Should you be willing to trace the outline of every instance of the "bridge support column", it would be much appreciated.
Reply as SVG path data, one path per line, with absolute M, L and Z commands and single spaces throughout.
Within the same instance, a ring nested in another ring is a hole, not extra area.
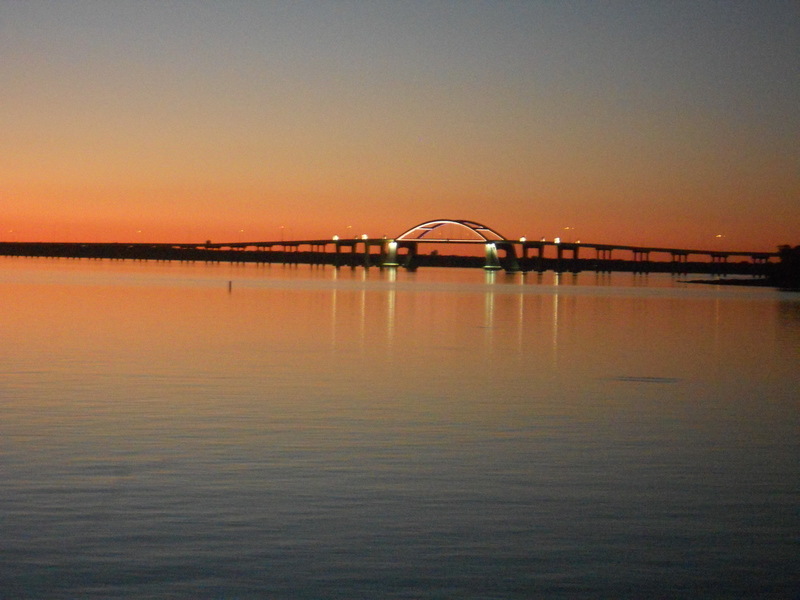
M 498 270 L 502 268 L 499 260 L 496 243 L 490 242 L 485 244 L 485 263 L 483 268 L 487 270 Z
M 635 270 L 636 272 L 640 272 L 649 273 L 649 250 L 634 250 L 633 252 L 634 262 L 637 263 Z
M 573 254 L 572 263 L 572 270 L 575 274 L 580 271 L 579 252 L 579 246 L 575 245 L 572 249 Z
M 358 262 L 357 256 L 358 250 L 358 244 L 354 241 L 351 245 L 351 252 L 350 265 L 352 269 L 356 269 L 355 268 Z
M 369 268 L 371 266 L 370 246 L 369 242 L 365 240 L 364 242 L 363 264 L 364 268 Z
M 521 270 L 513 243 L 501 243 L 499 242 L 495 244 L 497 249 L 504 251 L 505 255 L 502 260 L 498 259 L 498 263 L 509 273 L 519 272 Z
M 397 249 L 398 245 L 396 241 L 392 240 L 387 240 L 382 246 L 383 259 L 382 264 L 383 267 L 395 267 L 399 266 L 397 259 Z
M 579 253 L 579 247 L 577 244 L 569 243 L 558 243 L 556 246 L 557 258 L 556 271 L 560 273 L 564 271 L 564 254 L 565 250 L 572 253 L 569 263 L 569 270 L 573 272 L 580 272 Z
M 768 272 L 768 263 L 769 265 L 768 257 L 760 255 L 752 255 L 753 275 L 760 277 L 766 277 Z
M 535 270 L 541 272 L 543 269 L 543 260 L 544 245 L 539 242 L 530 242 L 526 241 L 522 243 L 522 266 L 524 271 Z M 529 251 L 531 248 L 535 248 L 537 252 L 536 257 L 529 257 Z
M 398 248 L 401 247 L 406 248 L 407 252 L 405 257 L 401 259 L 398 256 L 398 263 L 402 265 L 407 271 L 416 271 L 419 265 L 418 252 L 418 244 L 415 242 L 409 242 L 405 241 L 398 244 Z
M 672 252 L 672 273 L 686 273 L 686 268 L 685 266 L 688 261 L 688 254 L 681 252 Z
M 613 249 L 609 248 L 596 248 L 597 271 L 606 272 L 611 272 L 611 267 L 612 253 Z
M 334 240 L 334 259 L 333 264 L 335 268 L 339 268 L 341 263 L 340 262 L 341 257 L 340 250 L 340 245 L 338 237 Z
M 713 272 L 716 274 L 724 275 L 727 270 L 726 267 L 728 255 L 723 253 L 712 253 L 711 256 L 713 268 Z

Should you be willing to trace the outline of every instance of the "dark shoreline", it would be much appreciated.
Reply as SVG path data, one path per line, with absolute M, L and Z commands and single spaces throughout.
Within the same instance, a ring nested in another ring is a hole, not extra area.
M 754 287 L 767 287 L 777 289 L 781 291 L 796 292 L 800 291 L 800 287 L 789 287 L 783 286 L 776 282 L 770 279 L 761 278 L 757 279 L 751 278 L 715 278 L 717 279 L 697 280 L 682 280 L 683 283 L 729 286 Z

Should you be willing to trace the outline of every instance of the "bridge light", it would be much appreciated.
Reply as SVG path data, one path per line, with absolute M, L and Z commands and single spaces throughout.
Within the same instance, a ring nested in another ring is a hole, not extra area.
M 366 234 L 362 234 L 361 238 L 362 240 L 366 240 L 368 239 L 368 235 Z
M 339 240 L 339 236 L 337 235 L 335 235 L 332 237 L 333 241 L 337 241 Z
M 525 241 L 526 243 L 526 238 L 527 237 L 523 236 L 519 238 L 519 241 L 524 243 Z
M 559 237 L 555 237 L 554 239 L 554 243 L 556 244 L 560 244 L 561 242 L 561 238 Z

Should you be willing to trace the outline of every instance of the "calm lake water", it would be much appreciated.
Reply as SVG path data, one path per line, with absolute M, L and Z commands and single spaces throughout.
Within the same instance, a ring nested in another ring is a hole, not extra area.
M 764 289 L 688 285 L 668 275 L 487 275 L 481 270 L 421 270 L 415 273 L 352 269 L 0 258 L 0 597 L 5 598 L 701 598 L 797 598 L 800 578 L 800 295 Z

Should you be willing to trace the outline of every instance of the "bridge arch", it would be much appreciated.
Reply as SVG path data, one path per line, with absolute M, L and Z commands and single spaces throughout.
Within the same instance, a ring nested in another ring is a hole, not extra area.
M 448 239 L 449 242 L 489 242 L 506 241 L 507 238 L 495 230 L 478 222 L 466 220 L 438 219 L 421 223 L 407 230 L 395 238 L 398 241 L 436 241 L 425 237 L 431 232 L 444 226 L 454 225 L 459 227 L 476 236 L 469 239 Z

